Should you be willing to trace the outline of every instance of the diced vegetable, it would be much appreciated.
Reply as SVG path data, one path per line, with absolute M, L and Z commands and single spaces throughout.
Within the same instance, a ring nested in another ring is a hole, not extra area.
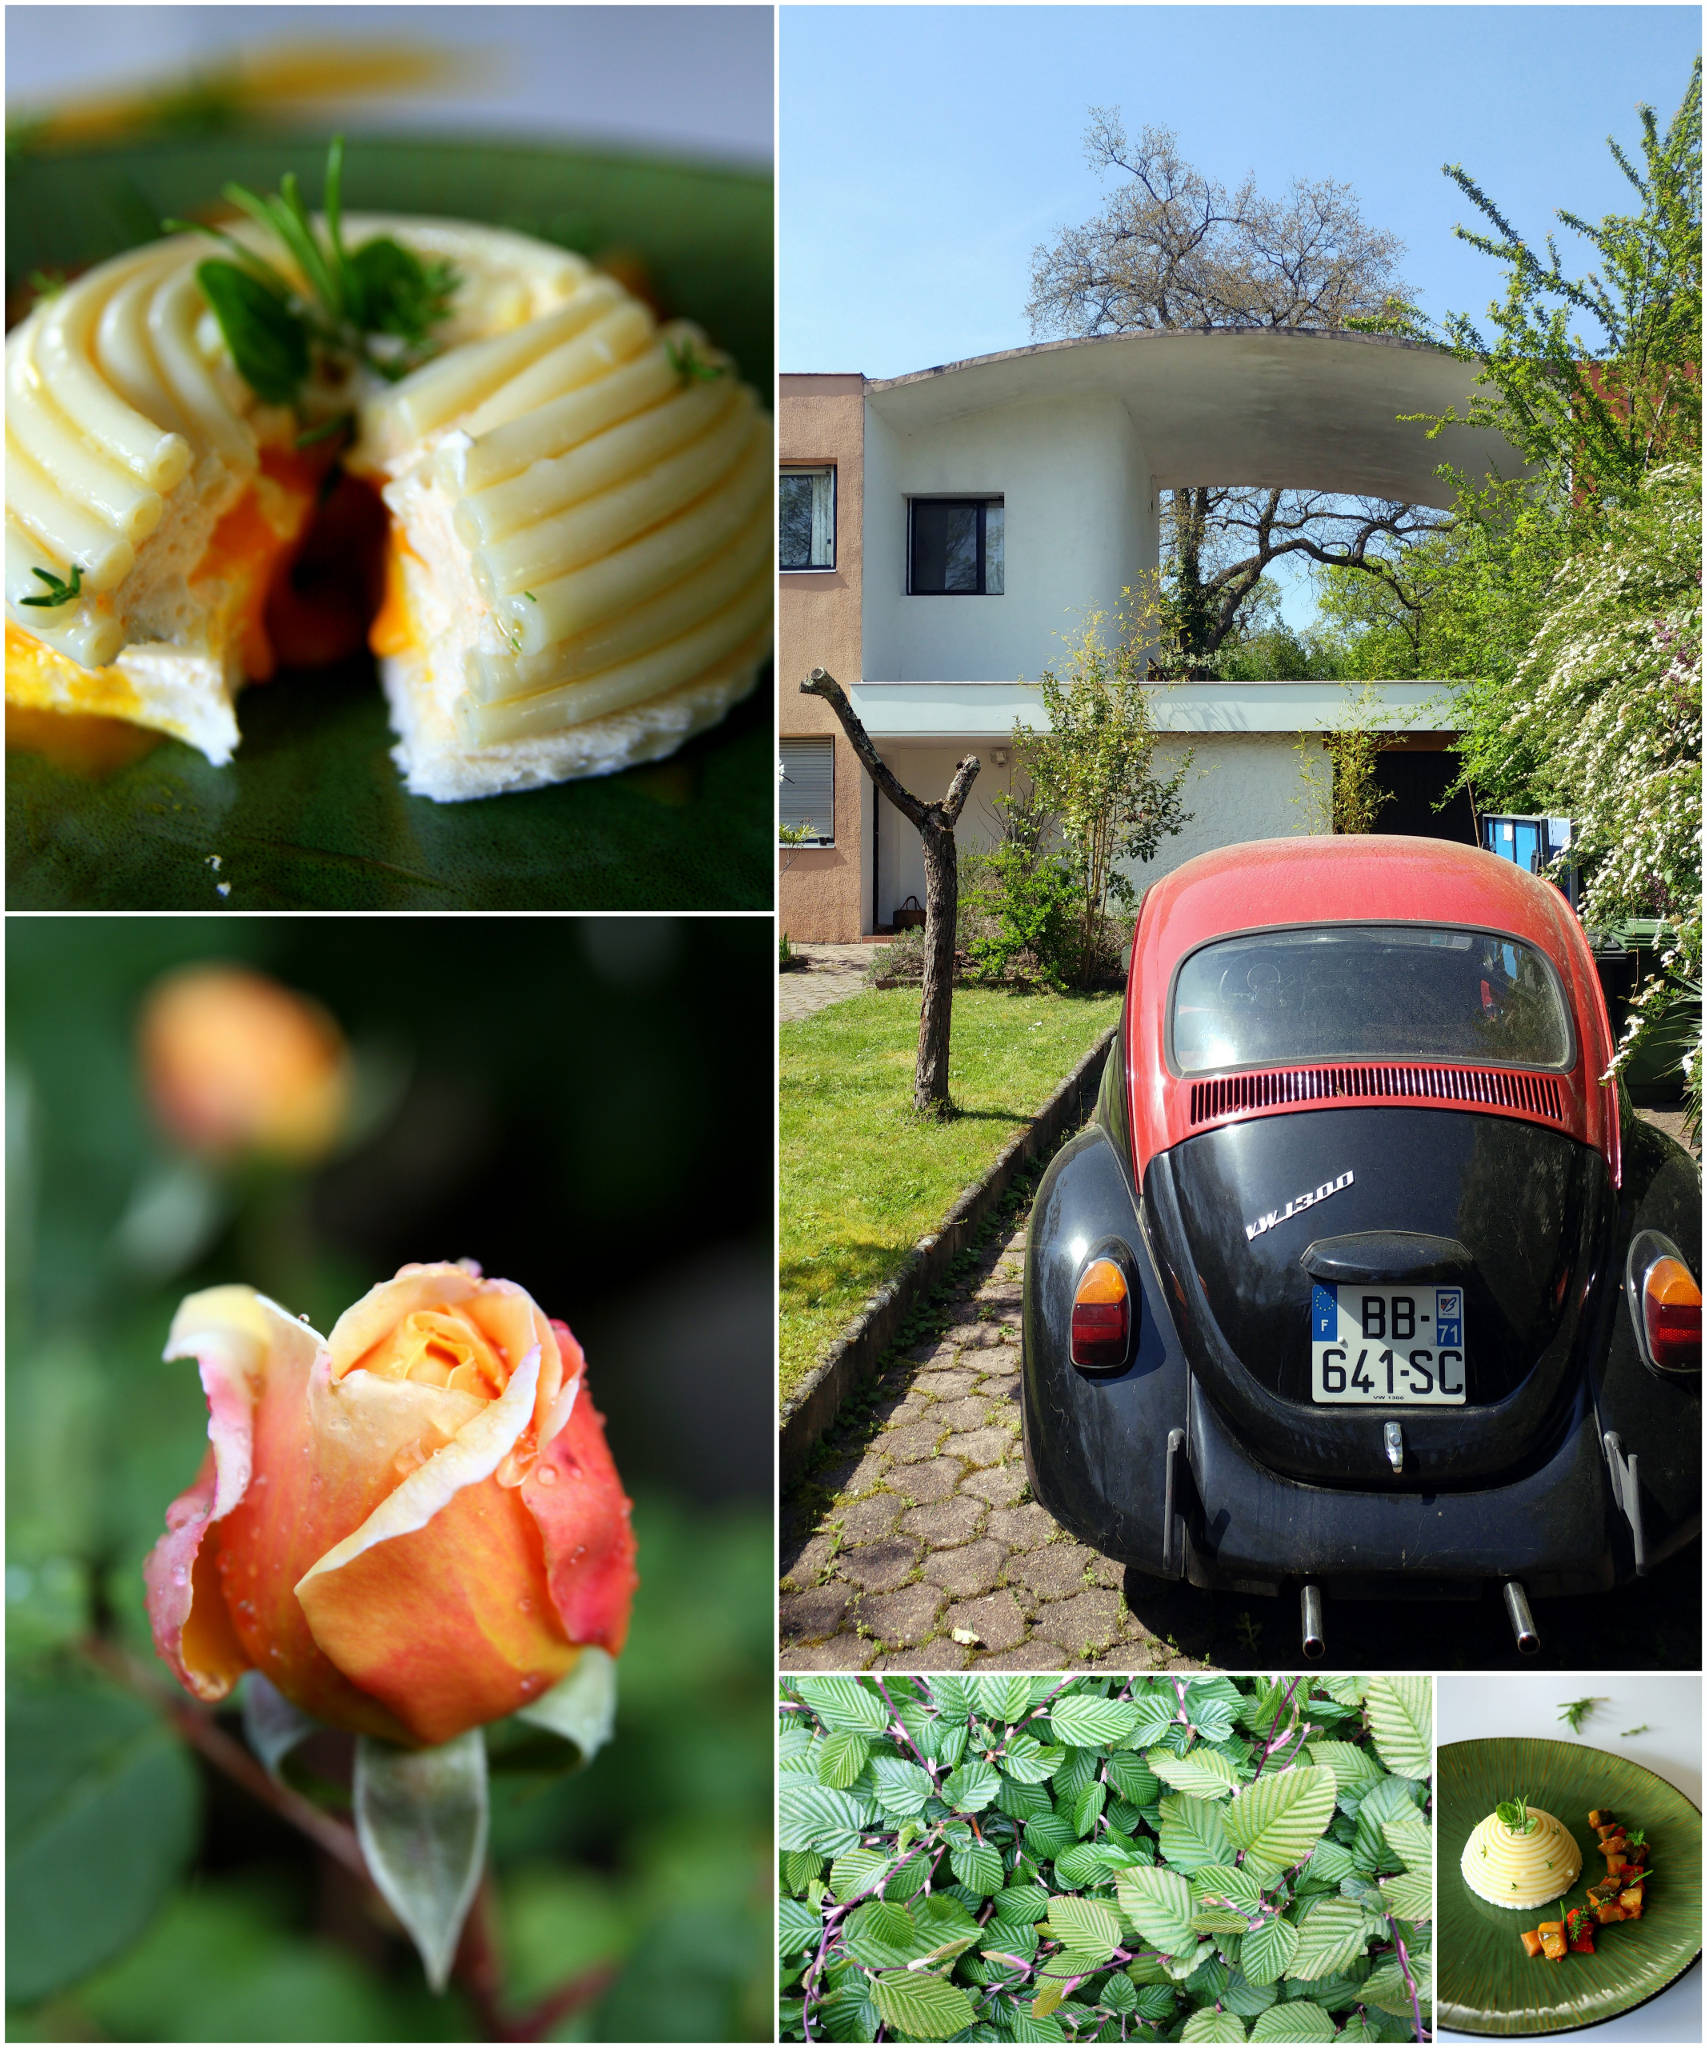
M 1626 1916 L 1623 1908 L 1612 1899 L 1604 1899 L 1597 1902 L 1596 1915 L 1599 1924 L 1606 1925 L 1623 1920 Z
M 1594 1809 L 1588 1816 L 1590 1826 L 1599 1831 L 1604 1826 L 1614 1823 L 1614 1817 L 1610 1810 Z
M 1640 1919 L 1643 1911 L 1643 1887 L 1639 1882 L 1620 1893 L 1618 1902 L 1627 1918 Z
M 1614 1877 L 1621 1877 L 1625 1869 L 1627 1860 L 1621 1852 L 1607 1852 L 1605 1857 L 1608 1875 Z
M 1519 1938 L 1531 1960 L 1542 1955 L 1542 1942 L 1540 1934 L 1534 1931 L 1521 1932 Z
M 1551 1961 L 1562 1960 L 1568 1951 L 1562 1922 L 1541 1923 L 1538 1929 L 1543 1954 Z

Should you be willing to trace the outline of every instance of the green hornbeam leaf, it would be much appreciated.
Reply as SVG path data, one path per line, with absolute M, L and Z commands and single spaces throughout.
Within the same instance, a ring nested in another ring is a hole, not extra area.
M 779 1959 L 784 1961 L 812 1947 L 819 1937 L 822 1925 L 820 1916 L 802 1901 L 786 1897 L 778 1902 L 778 1933 Z
M 783 1849 L 813 1849 L 836 1857 L 858 1845 L 861 1830 L 870 1816 L 870 1806 L 846 1792 L 822 1786 L 795 1773 L 780 1778 L 778 1793 L 779 1828 L 777 1845 Z
M 1129 1752 L 1118 1752 L 1107 1759 L 1108 1780 L 1120 1795 L 1134 1807 L 1143 1808 L 1153 1803 L 1159 1797 L 1160 1785 L 1155 1775 L 1140 1757 Z
M 979 1924 L 963 1902 L 944 1893 L 937 1893 L 920 1900 L 912 1909 L 915 1921 L 930 1938 L 932 1947 L 940 1949 L 953 1942 L 964 1948 L 977 1939 L 980 1931 Z
M 1189 1886 L 1180 1872 L 1158 1866 L 1138 1865 L 1115 1873 L 1115 1887 L 1121 1909 L 1137 1928 L 1145 1942 L 1176 1957 L 1196 1948 L 1192 1924 L 1193 1903 Z
M 1359 1794 L 1384 1774 L 1379 1762 L 1363 1747 L 1339 1741 L 1320 1741 L 1307 1744 L 1305 1753 L 1311 1763 L 1332 1770 L 1339 1794 Z
M 983 1761 L 970 1761 L 949 1776 L 942 1787 L 942 1799 L 957 1812 L 975 1813 L 983 1811 L 995 1798 L 1001 1782 L 997 1771 Z
M 1199 1747 L 1184 1757 L 1176 1757 L 1164 1750 L 1151 1750 L 1144 1759 L 1150 1771 L 1173 1788 L 1192 1796 L 1213 1800 L 1227 1796 L 1238 1788 L 1238 1774 L 1231 1762 L 1217 1751 Z
M 1172 1686 L 1161 1682 L 1152 1682 L 1145 1691 L 1137 1695 L 1132 1702 L 1137 1718 L 1132 1734 L 1127 1738 L 1128 1747 L 1146 1749 L 1159 1741 L 1168 1728 L 1178 1722 L 1180 1711 L 1178 1697 Z
M 1010 1886 L 996 1895 L 994 1903 L 994 1919 L 1007 1925 L 1031 1925 L 1043 1919 L 1051 1906 L 1051 1896 L 1043 1886 L 1026 1884 Z
M 1075 1890 L 1085 1886 L 1099 1884 L 1104 1881 L 1111 1866 L 1107 1852 L 1098 1845 L 1082 1843 L 1062 1851 L 1055 1861 L 1055 1884 L 1067 1890 Z
M 1298 1767 L 1263 1777 L 1240 1790 L 1224 1810 L 1224 1826 L 1228 1838 L 1245 1852 L 1245 1863 L 1261 1865 L 1277 1872 L 1303 1862 L 1320 1839 L 1335 1808 L 1336 1786 L 1332 1771 L 1315 1767 Z
M 860 1972 L 855 1972 L 852 1978 L 827 1995 L 817 2009 L 817 2014 L 830 2040 L 847 2043 L 875 2041 L 882 2017 L 870 1992 L 870 1980 Z
M 1416 1781 L 1401 1777 L 1383 1776 L 1362 1794 L 1358 1808 L 1358 1817 L 1379 1829 L 1389 1820 L 1420 1819 L 1420 1812 L 1413 1796 Z
M 1011 1737 L 1005 1745 L 1000 1759 L 1001 1767 L 1006 1776 L 1021 1784 L 1028 1785 L 1041 1784 L 1051 1776 L 1062 1760 L 1062 1752 L 1057 1748 L 1044 1746 L 1031 1736 L 1020 1734 Z
M 1084 1696 L 1069 1696 L 1055 1701 L 1049 1709 L 1049 1720 L 1056 1739 L 1071 1746 L 1093 1749 L 1105 1749 L 1121 1742 L 1131 1734 L 1139 1718 L 1137 1708 L 1129 1703 Z
M 1033 2015 L 1041 2019 L 1053 2012 L 1076 1985 L 1101 1968 L 1106 1959 L 1067 1950 L 1051 1958 L 1039 1969 L 1035 1980 L 1036 1992 L 1032 2006 Z
M 1430 1921 L 1433 1911 L 1433 1883 L 1431 1873 L 1426 1869 L 1408 1871 L 1402 1875 L 1381 1879 L 1379 1887 L 1386 1910 L 1403 1920 L 1418 1922 Z
M 1073 1829 L 1051 1811 L 1025 1823 L 1024 1840 L 1029 1850 L 1040 1860 L 1052 1860 L 1075 1842 Z
M 1082 1838 L 1092 1834 L 1106 1802 L 1106 1786 L 1099 1781 L 1088 1785 L 1081 1791 L 1075 1804 L 1074 1822 L 1076 1834 Z
M 871 1766 L 878 1804 L 888 1817 L 899 1820 L 922 1813 L 934 1787 L 929 1774 L 919 1766 L 898 1758 L 880 1757 L 873 1760 Z
M 1106 1962 L 1120 1944 L 1122 1931 L 1120 1920 L 1111 1905 L 1096 1900 L 1058 1897 L 1050 1902 L 1047 1925 L 1050 1936 L 1078 1954 L 1095 1956 L 1099 1962 Z
M 1233 1970 L 1220 1999 L 1226 2008 L 1247 2019 L 1254 2018 L 1274 2003 L 1280 1994 L 1275 1983 L 1256 1984 L 1247 1978 L 1241 1967 Z
M 1204 1866 L 1231 1863 L 1233 1849 L 1222 1819 L 1228 1808 L 1179 1793 L 1161 1801 L 1160 1852 L 1164 1861 L 1182 1871 L 1193 1871 Z
M 1411 1993 L 1395 1956 L 1380 1964 L 1360 1987 L 1359 1994 L 1361 2000 L 1385 2012 L 1409 2017 L 1412 2009 Z M 1429 2001 L 1419 1985 L 1419 1999 L 1425 2010 Z
M 868 1758 L 871 1738 L 863 1733 L 840 1732 L 828 1736 L 820 1747 L 817 1758 L 817 1776 L 822 1785 L 835 1789 L 846 1789 L 860 1777 Z
M 1018 1784 L 1004 1776 L 994 1803 L 997 1810 L 1023 1823 L 1043 1813 L 1052 1811 L 1052 1803 L 1044 1786 L 1040 1784 Z
M 1336 1885 L 1351 1874 L 1354 1868 L 1354 1860 L 1351 1851 L 1344 1845 L 1330 1839 L 1323 1839 L 1317 1845 L 1300 1873 L 1300 1881 L 1306 1880 Z
M 1064 2043 L 1068 2038 L 1060 2023 L 1051 2016 L 1038 2016 L 1023 2005 L 1015 2005 L 1008 2020 L 1012 2040 L 1023 2042 Z M 997 2039 L 1002 2038 L 999 2034 L 992 2034 L 989 2038 Z
M 353 1792 L 354 1821 L 369 1876 L 414 1941 L 433 1991 L 444 1991 L 465 1918 L 481 1876 L 487 1835 L 487 1761 L 483 1733 L 478 1727 L 439 1746 L 407 1750 L 363 1734 L 356 1738 Z
M 1321 1694 L 1345 1707 L 1355 1707 L 1363 1703 L 1369 1681 L 1360 1675 L 1342 1675 L 1312 1680 L 1311 1691 Z
M 612 1737 L 615 1726 L 617 1687 L 616 1660 L 601 1648 L 583 1647 L 571 1672 L 542 1696 L 516 1712 L 515 1720 L 557 1735 L 578 1753 L 575 1768 L 584 1767 Z
M 1331 1976 L 1364 1952 L 1370 1932 L 1364 1908 L 1349 1900 L 1329 1897 L 1314 1905 L 1298 1925 L 1298 1939 L 1286 1972 L 1288 1979 L 1309 1981 Z
M 1136 1989 L 1123 1973 L 1116 1972 L 1108 1978 L 1099 1995 L 1099 2002 L 1111 2010 L 1125 2014 L 1136 2012 L 1138 1996 Z
M 830 1887 L 839 1904 L 846 1904 L 855 1898 L 873 1892 L 881 1885 L 883 1874 L 893 1867 L 896 1859 L 890 1850 L 855 1848 L 836 1852 L 830 1875 Z M 916 1859 L 909 1869 L 917 1868 L 925 1859 Z
M 1190 2016 L 1179 2038 L 1191 2042 L 1242 2043 L 1247 2037 L 1243 2020 L 1232 2011 L 1204 2006 Z
M 1264 1889 L 1253 1874 L 1231 1865 L 1203 1866 L 1192 1875 L 1193 1895 L 1201 1900 L 1207 1897 L 1219 1900 L 1228 1900 L 1254 1913 L 1261 1904 Z
M 820 1874 L 824 1858 L 813 1852 L 791 1851 L 783 1854 L 780 1859 L 782 1880 L 785 1890 L 792 1893 L 802 1893 L 808 1884 Z
M 1413 1808 L 1410 1814 L 1384 1819 L 1381 1824 L 1388 1846 L 1404 1865 L 1407 1871 L 1428 1873 L 1433 1868 L 1433 1839 L 1431 1830 Z
M 1136 1973 L 1141 1966 L 1134 1964 L 1128 1968 L 1127 1974 L 1138 1987 L 1136 2008 L 1139 2015 L 1146 2020 L 1166 2020 L 1172 2018 L 1178 2006 L 1178 1996 L 1174 1989 L 1166 1983 L 1141 1983 Z
M 856 1908 L 848 1917 L 843 1931 L 847 1953 L 863 1966 L 878 1970 L 903 1967 L 929 1952 L 935 1943 L 920 1930 L 905 1907 L 891 1902 L 873 1900 Z
M 1431 1680 L 1426 1677 L 1385 1676 L 1369 1679 L 1364 1702 L 1374 1747 L 1389 1770 L 1398 1776 L 1426 1781 L 1432 1766 L 1433 1697 Z
M 1054 1788 L 1057 1810 L 1067 1816 L 1079 1793 L 1097 1777 L 1100 1753 L 1087 1749 L 1069 1749 L 1064 1752 L 1064 1761 L 1054 1774 Z
M 953 1848 L 950 1853 L 950 1864 L 957 1879 L 971 1890 L 986 1897 L 1003 1889 L 1004 1877 L 1003 1859 L 1000 1851 L 986 1843 L 972 1842 Z
M 1306 2000 L 1291 2000 L 1275 2004 L 1256 2019 L 1248 2038 L 1253 2042 L 1278 2042 L 1299 2043 L 1330 2042 L 1336 2038 L 1336 2028 L 1332 2017 L 1318 2005 Z
M 892 2030 L 914 2041 L 944 2042 L 973 2024 L 976 2014 L 964 1990 L 930 1973 L 900 1970 L 882 1973 L 873 1981 L 872 1994 L 882 2019 Z
M 818 1738 L 812 1728 L 796 1723 L 783 1725 L 778 1732 L 776 1749 L 778 1768 L 782 1771 L 798 1770 L 815 1776 L 815 1751 Z
M 1298 1944 L 1298 1928 L 1291 1922 L 1276 1916 L 1242 1938 L 1239 1953 L 1239 1969 L 1252 1985 L 1269 1985 L 1275 1983 L 1291 1962 Z
M 882 1699 L 855 1678 L 843 1676 L 810 1676 L 790 1680 L 790 1689 L 813 1711 L 828 1730 L 879 1732 L 889 1726 L 888 1710 Z

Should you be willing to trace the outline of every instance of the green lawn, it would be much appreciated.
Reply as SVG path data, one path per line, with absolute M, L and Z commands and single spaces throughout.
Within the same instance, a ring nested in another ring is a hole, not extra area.
M 918 1120 L 910 1107 L 920 999 L 916 990 L 871 991 L 780 1029 L 780 1369 L 783 1394 L 791 1390 L 917 1239 L 936 1226 L 1017 1129 L 1031 1118 L 1118 1013 L 1119 996 L 1056 996 L 963 989 L 954 993 L 951 1088 L 960 1116 L 942 1126 Z

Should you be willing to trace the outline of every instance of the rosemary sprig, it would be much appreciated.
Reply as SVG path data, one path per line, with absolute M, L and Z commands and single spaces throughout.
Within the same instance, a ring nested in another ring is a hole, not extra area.
M 1562 1704 L 1558 1719 L 1568 1722 L 1573 1732 L 1579 1732 L 1584 1719 L 1591 1715 L 1596 1706 L 1605 1702 L 1605 1696 L 1592 1696 Z
M 1621 1739 L 1636 1736 L 1644 1733 L 1651 1732 L 1649 1724 L 1645 1723 L 1621 1732 Z
M 64 581 L 50 570 L 37 566 L 32 568 L 32 574 L 48 587 L 44 593 L 23 597 L 17 601 L 24 606 L 54 608 L 77 601 L 81 591 L 81 570 L 79 565 L 72 563 L 70 582 Z
M 329 147 L 324 202 L 326 241 L 321 243 L 293 172 L 283 176 L 278 195 L 262 197 L 234 183 L 223 188 L 225 198 L 278 240 L 303 280 L 306 291 L 258 251 L 221 228 L 168 219 L 165 229 L 207 234 L 230 251 L 228 257 L 208 258 L 196 272 L 241 376 L 268 403 L 295 404 L 319 352 L 334 368 L 364 367 L 395 382 L 435 353 L 432 330 L 446 317 L 459 280 L 452 266 L 441 261 L 425 263 L 391 237 L 376 237 L 351 252 L 344 243 L 341 192 L 343 140 L 337 136 Z

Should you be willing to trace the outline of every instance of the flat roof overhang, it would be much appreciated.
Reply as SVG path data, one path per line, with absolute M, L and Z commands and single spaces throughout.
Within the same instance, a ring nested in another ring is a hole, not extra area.
M 989 409 L 1085 394 L 1113 395 L 1127 406 L 1160 488 L 1218 485 L 1313 490 L 1445 508 L 1452 492 L 1433 472 L 1444 462 L 1470 474 L 1519 473 L 1524 464 L 1504 438 L 1489 431 L 1450 425 L 1431 441 L 1423 424 L 1399 416 L 1462 410 L 1475 387 L 1476 367 L 1447 352 L 1398 339 L 1326 330 L 1245 329 L 1143 333 L 1049 342 L 866 383 L 868 404 L 886 423 L 905 435 Z
M 860 681 L 848 691 L 854 709 L 874 741 L 959 746 L 970 740 L 1009 741 L 1017 720 L 1040 732 L 1049 729 L 1049 719 L 1037 687 L 1021 683 L 887 682 Z M 1269 734 L 1340 729 L 1347 721 L 1346 693 L 1341 683 L 1319 682 L 1195 683 L 1153 685 L 1149 701 L 1156 730 L 1172 734 Z M 1454 710 L 1457 686 L 1449 682 L 1419 681 L 1374 683 L 1373 728 L 1387 732 L 1453 732 L 1458 729 Z

